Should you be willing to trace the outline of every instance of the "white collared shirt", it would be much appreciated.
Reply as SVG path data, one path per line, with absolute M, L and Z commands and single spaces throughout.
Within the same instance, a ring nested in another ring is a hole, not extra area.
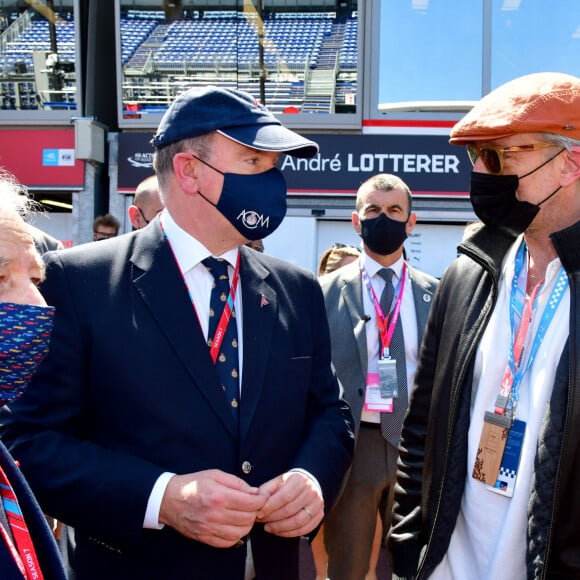
M 212 254 L 204 245 L 177 225 L 168 210 L 166 208 L 160 215 L 160 222 L 185 281 L 191 299 L 199 320 L 204 337 L 207 342 L 208 334 L 210 298 L 214 278 L 201 262 Z M 242 383 L 241 379 L 243 355 L 242 310 L 242 285 L 239 281 L 235 298 L 234 307 L 236 315 L 240 380 L 240 390 Z M 234 272 L 239 249 L 235 248 L 215 257 L 223 259 L 229 263 L 228 271 L 231 283 Z
M 407 269 L 400 314 L 405 347 L 408 393 L 410 397 L 417 365 L 419 347 L 418 342 L 417 319 L 411 281 Z M 375 308 L 366 288 L 363 282 L 363 303 L 364 313 L 371 318 L 365 326 L 366 334 L 368 365 L 367 373 L 378 373 L 378 364 L 380 345 L 379 333 Z M 360 267 L 366 269 L 376 296 L 379 301 L 385 286 L 385 280 L 377 273 L 384 267 L 363 252 L 359 258 Z M 394 271 L 392 282 L 396 290 L 402 274 L 404 260 L 402 256 L 396 262 L 388 267 Z M 380 423 L 380 413 L 365 411 L 363 406 L 361 417 L 362 422 Z

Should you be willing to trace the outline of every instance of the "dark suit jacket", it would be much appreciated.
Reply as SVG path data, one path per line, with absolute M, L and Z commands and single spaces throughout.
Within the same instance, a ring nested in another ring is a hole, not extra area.
M 58 548 L 53 535 L 41 510 L 28 485 L 5 446 L 0 441 L 0 464 L 6 475 L 15 493 L 30 533 L 42 572 L 46 580 L 67 580 L 59 555 Z M 0 538 L 0 579 L 5 580 L 22 580 L 22 575 L 4 541 Z
M 323 290 L 332 339 L 332 360 L 338 377 L 344 389 L 344 396 L 351 406 L 357 434 L 364 401 L 364 396 L 367 377 L 368 360 L 363 298 L 364 288 L 361 277 L 359 261 L 356 261 L 320 279 Z M 412 267 L 407 265 L 413 293 L 417 323 L 417 334 L 420 346 L 432 300 L 433 294 L 438 285 L 437 279 Z M 401 309 L 401 318 L 406 315 Z
M 77 548 L 73 564 L 80 578 L 243 578 L 245 548 L 217 549 L 182 537 L 167 526 L 162 531 L 142 529 L 147 502 L 156 478 L 165 470 L 183 474 L 212 468 L 234 473 L 255 487 L 293 467 L 304 468 L 320 481 L 327 507 L 334 502 L 351 459 L 353 444 L 349 407 L 339 399 L 337 384 L 330 367 L 330 341 L 321 290 L 314 276 L 274 258 L 242 248 L 240 272 L 243 306 L 243 365 L 239 436 L 236 432 L 187 289 L 158 221 L 149 227 L 109 240 L 47 255 L 47 277 L 41 288 L 49 304 L 57 307 L 50 352 L 24 395 L 0 419 L 4 434 L 45 511 L 76 529 Z M 265 533 L 256 525 L 251 535 L 259 578 L 292 578 L 297 564 L 298 539 L 285 540 Z M 247 475 L 241 468 L 245 461 L 252 467 Z

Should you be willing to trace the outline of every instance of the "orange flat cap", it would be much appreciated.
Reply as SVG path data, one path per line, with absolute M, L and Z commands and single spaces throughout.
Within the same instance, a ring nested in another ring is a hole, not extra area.
M 580 140 L 580 78 L 562 73 L 545 72 L 526 75 L 505 83 L 481 99 L 478 104 L 455 125 L 450 134 L 450 143 L 460 145 L 475 141 L 495 140 L 519 133 L 546 132 Z

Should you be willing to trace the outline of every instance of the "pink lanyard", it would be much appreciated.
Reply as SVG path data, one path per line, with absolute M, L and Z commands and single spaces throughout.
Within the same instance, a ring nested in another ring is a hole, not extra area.
M 21 511 L 13 489 L 8 480 L 2 468 L 0 466 L 0 495 L 5 508 L 6 516 L 16 545 L 14 545 L 10 536 L 4 526 L 0 522 L 0 533 L 5 541 L 15 562 L 23 576 L 28 580 L 43 580 L 43 576 L 29 531 Z
M 386 356 L 390 343 L 398 318 L 401 307 L 406 275 L 406 264 L 404 261 L 401 277 L 401 287 L 399 293 L 391 319 L 389 326 L 387 318 L 383 312 L 378 299 L 370 281 L 370 277 L 364 268 L 360 271 L 364 282 L 376 312 L 377 322 L 382 345 L 382 350 L 383 356 Z

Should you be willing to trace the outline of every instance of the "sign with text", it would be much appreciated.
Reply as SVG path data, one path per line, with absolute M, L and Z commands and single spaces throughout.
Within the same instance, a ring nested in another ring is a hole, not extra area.
M 301 159 L 286 155 L 282 156 L 279 166 L 286 178 L 289 194 L 312 195 L 354 195 L 363 182 L 377 173 L 392 173 L 404 180 L 415 196 L 468 197 L 470 175 L 472 167 L 464 147 L 450 146 L 447 136 L 435 135 L 341 135 L 317 134 L 305 136 L 319 143 L 320 152 L 310 159 Z M 153 173 L 152 164 L 153 149 L 150 143 L 151 133 L 122 133 L 119 137 L 119 190 L 133 191 L 140 181 Z

